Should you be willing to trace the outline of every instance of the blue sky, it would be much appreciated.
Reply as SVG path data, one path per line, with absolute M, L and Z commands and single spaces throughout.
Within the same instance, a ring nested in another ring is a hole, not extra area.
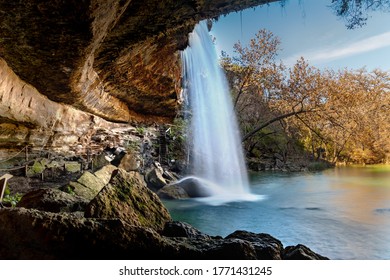
M 215 37 L 218 51 L 224 50 L 231 54 L 233 44 L 239 40 L 245 44 L 250 40 L 259 29 L 267 28 L 281 39 L 281 50 L 278 58 L 283 61 L 286 65 L 291 66 L 301 56 L 305 57 L 311 65 L 321 68 L 339 69 L 344 67 L 355 69 L 365 67 L 369 70 L 377 68 L 390 71 L 390 13 L 371 12 L 366 26 L 352 30 L 347 29 L 343 20 L 335 15 L 334 11 L 329 6 L 332 0 L 288 0 L 284 9 L 278 2 L 252 9 L 245 10 L 241 13 L 233 13 L 223 17 L 213 24 L 212 33 Z

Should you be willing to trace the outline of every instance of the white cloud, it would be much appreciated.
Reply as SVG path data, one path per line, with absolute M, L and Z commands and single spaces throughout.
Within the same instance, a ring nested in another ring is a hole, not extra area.
M 374 36 L 337 48 L 326 48 L 306 53 L 299 54 L 288 57 L 284 61 L 286 65 L 292 65 L 302 56 L 312 64 L 319 64 L 332 61 L 343 58 L 376 50 L 386 47 L 390 46 L 390 32 L 386 32 L 379 35 Z

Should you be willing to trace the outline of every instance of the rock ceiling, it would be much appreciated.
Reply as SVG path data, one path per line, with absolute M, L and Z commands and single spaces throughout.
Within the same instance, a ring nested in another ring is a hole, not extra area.
M 197 22 L 203 19 L 212 18 L 234 11 L 271 2 L 266 0 L 125 0 L 64 0 L 42 1 L 38 0 L 14 1 L 0 0 L 0 138 L 2 137 L 1 125 L 23 125 L 27 130 L 37 126 L 42 130 L 52 125 L 55 129 L 58 122 L 62 121 L 65 111 L 79 111 L 86 125 L 94 117 L 116 123 L 146 122 L 168 122 L 176 115 L 180 101 L 180 93 L 181 75 L 179 50 L 186 47 L 188 34 Z M 77 116 L 72 117 L 68 122 L 77 122 Z M 88 118 L 85 114 L 93 115 Z M 63 123 L 62 128 L 67 126 Z
M 148 0 L 60 0 L 48 1 L 30 0 L 28 1 L 0 1 L 0 55 L 20 78 L 32 85 L 52 101 L 65 103 L 112 121 L 128 122 L 132 117 L 145 116 L 163 118 L 170 118 L 175 115 L 180 89 L 180 64 L 177 50 L 185 48 L 187 35 L 197 21 L 268 2 L 264 0 L 248 0 L 244 1 L 226 0 L 207 1 L 173 0 L 164 1 Z

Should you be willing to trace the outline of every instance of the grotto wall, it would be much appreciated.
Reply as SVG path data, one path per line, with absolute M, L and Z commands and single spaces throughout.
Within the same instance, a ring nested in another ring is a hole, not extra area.
M 169 122 L 176 114 L 181 101 L 180 94 L 181 75 L 179 50 L 186 48 L 188 34 L 199 20 L 216 17 L 234 11 L 271 2 L 266 0 L 185 0 L 181 1 L 171 0 L 161 1 L 149 0 L 64 0 L 42 1 L 38 0 L 18 1 L 0 1 L 0 147 L 20 144 L 45 145 L 74 143 L 90 136 L 100 127 L 109 128 L 110 123 Z

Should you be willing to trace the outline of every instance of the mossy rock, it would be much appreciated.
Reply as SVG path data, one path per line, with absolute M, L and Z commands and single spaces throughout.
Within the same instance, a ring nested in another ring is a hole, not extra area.
M 98 192 L 90 189 L 81 184 L 80 184 L 76 182 L 69 182 L 69 186 L 68 184 L 63 190 L 72 190 L 72 192 L 79 196 L 83 197 L 89 200 L 91 200 L 96 196 Z
M 87 171 L 82 174 L 82 176 L 76 181 L 80 184 L 98 193 L 105 185 L 103 181 L 93 174 Z
M 170 214 L 160 200 L 157 195 L 147 188 L 142 176 L 137 172 L 127 172 L 122 169 L 118 169 L 114 173 L 109 183 L 87 206 L 85 212 L 85 217 L 90 218 L 99 218 L 108 219 L 119 218 L 135 226 L 140 226 L 152 228 L 156 230 L 162 230 L 166 222 L 171 220 Z
M 28 167 L 27 172 L 27 176 L 34 176 L 43 173 L 46 168 L 40 161 L 34 161 L 33 165 Z
M 110 164 L 103 167 L 99 170 L 94 173 L 95 176 L 101 180 L 104 185 L 107 185 L 109 182 L 111 178 L 113 173 L 117 168 L 116 166 Z
M 52 162 L 48 162 L 46 165 L 47 168 L 59 168 L 63 165 L 59 162 L 57 161 L 50 161 Z
M 80 172 L 81 168 L 81 164 L 77 162 L 68 162 L 70 163 L 65 163 L 65 170 L 70 173 L 75 173 Z

